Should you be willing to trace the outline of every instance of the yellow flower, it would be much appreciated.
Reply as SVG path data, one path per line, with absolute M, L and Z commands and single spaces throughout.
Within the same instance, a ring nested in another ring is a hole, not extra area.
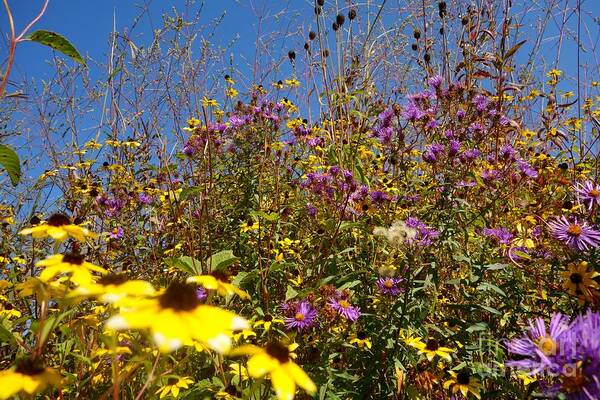
M 75 289 L 69 293 L 68 297 L 96 297 L 103 302 L 117 305 L 121 305 L 125 299 L 139 297 L 145 297 L 153 295 L 155 291 L 152 285 L 148 282 L 141 280 L 130 280 L 123 274 L 110 274 L 102 277 L 96 282 L 91 282 L 85 283 Z
M 410 346 L 417 348 L 419 350 L 419 354 L 425 355 L 430 362 L 436 355 L 451 362 L 451 357 L 450 355 L 454 350 L 446 347 L 440 346 L 439 342 L 431 337 L 425 344 L 421 339 L 415 338 L 407 342 Z
M 467 397 L 469 393 L 470 393 L 478 399 L 481 399 L 480 391 L 482 388 L 482 386 L 478 379 L 476 378 L 467 371 L 461 371 L 457 373 L 453 371 L 450 371 L 451 378 L 445 382 L 443 386 L 446 389 L 450 388 L 453 395 L 460 391 L 463 397 Z
M 270 378 L 278 399 L 283 400 L 292 400 L 295 395 L 297 386 L 299 386 L 310 394 L 316 393 L 317 387 L 310 378 L 292 359 L 289 347 L 277 342 L 269 342 L 264 349 L 251 345 L 242 346 L 233 352 L 239 355 L 243 354 L 250 355 L 247 365 L 248 374 L 254 378 L 259 378 L 268 374 Z
M 366 336 L 364 332 L 359 332 L 348 342 L 351 344 L 355 344 L 359 346 L 357 347 L 371 349 L 372 345 L 370 339 Z
M 280 318 L 274 318 L 274 317 L 270 315 L 266 315 L 262 318 L 264 319 L 259 320 L 254 323 L 254 327 L 258 327 L 262 326 L 267 333 L 271 328 L 272 324 L 278 323 L 283 325 L 284 321 L 284 320 Z
M 62 214 L 53 214 L 47 221 L 33 227 L 24 229 L 19 232 L 19 234 L 24 235 L 31 234 L 33 238 L 43 238 L 49 236 L 60 243 L 70 237 L 83 242 L 87 237 L 96 237 L 93 233 L 86 228 L 71 223 L 70 219 L 66 216 Z
M 562 71 L 556 69 L 552 69 L 547 73 L 547 77 L 555 79 L 557 79 L 562 75 Z
M 218 103 L 215 99 L 209 98 L 208 98 L 205 96 L 202 101 L 203 106 L 206 107 L 212 106 L 216 107 L 220 105 Z
M 230 371 L 233 375 L 238 377 L 241 381 L 245 381 L 249 379 L 248 371 L 247 368 L 239 363 L 231 363 L 230 366 Z
M 240 231 L 243 233 L 254 231 L 259 229 L 259 223 L 254 221 L 247 221 L 249 222 L 245 222 L 240 225 Z
M 298 87 L 300 86 L 300 82 L 297 79 L 293 78 L 291 79 L 287 79 L 284 81 L 286 85 L 290 87 L 291 88 Z
M 228 276 L 225 274 L 215 270 L 211 275 L 201 275 L 189 277 L 186 283 L 195 283 L 202 286 L 207 289 L 216 290 L 219 295 L 224 296 L 236 294 L 243 299 L 248 299 L 250 298 L 249 294 L 228 282 Z
M 188 389 L 190 384 L 192 384 L 194 381 L 188 377 L 172 377 L 168 379 L 167 384 L 155 392 L 155 394 L 160 394 L 161 399 L 171 394 L 176 399 L 179 395 L 181 389 Z
M 70 280 L 79 285 L 90 283 L 95 279 L 91 272 L 98 272 L 105 275 L 108 272 L 103 268 L 86 261 L 82 255 L 73 253 L 67 254 L 56 254 L 48 256 L 46 259 L 38 261 L 35 265 L 38 267 L 44 267 L 44 269 L 40 274 L 39 278 L 46 282 L 51 280 L 56 276 L 62 274 L 70 274 Z
M 32 395 L 45 389 L 46 385 L 58 386 L 60 383 L 60 376 L 52 368 L 46 368 L 38 361 L 28 359 L 19 361 L 16 368 L 0 371 L 0 399 L 7 399 L 17 395 L 23 392 Z
M 567 292 L 583 301 L 591 301 L 600 288 L 600 285 L 593 279 L 600 275 L 600 274 L 590 268 L 588 263 L 584 261 L 577 263 L 570 263 L 567 270 L 566 270 L 561 273 L 563 280 L 563 287 Z
M 234 98 L 238 96 L 238 92 L 235 88 L 231 87 L 225 90 L 225 95 L 230 98 Z
M 150 299 L 141 299 L 126 308 L 122 308 L 118 314 L 110 318 L 107 322 L 107 328 L 113 330 L 136 329 L 149 329 L 156 344 L 162 352 L 169 352 L 177 349 L 184 345 L 191 345 L 195 340 L 220 353 L 227 353 L 231 347 L 231 338 L 232 332 L 249 328 L 249 323 L 243 318 L 238 316 L 234 313 L 214 306 L 204 305 L 198 299 L 195 286 L 179 282 L 173 282 L 160 296 Z
M 8 319 L 13 318 L 17 318 L 21 317 L 21 313 L 19 310 L 15 309 L 13 305 L 9 303 L 4 304 L 4 305 L 0 304 L 0 317 Z

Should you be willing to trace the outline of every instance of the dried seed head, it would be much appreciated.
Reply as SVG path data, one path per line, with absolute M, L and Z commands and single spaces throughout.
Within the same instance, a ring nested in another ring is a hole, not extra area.
M 348 17 L 351 21 L 355 19 L 357 15 L 356 9 L 351 9 L 348 13 Z

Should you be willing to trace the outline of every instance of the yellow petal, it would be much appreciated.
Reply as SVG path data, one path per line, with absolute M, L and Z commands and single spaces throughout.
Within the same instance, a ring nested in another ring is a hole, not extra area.
M 276 393 L 279 400 L 292 400 L 294 397 L 296 389 L 296 385 L 294 379 L 288 374 L 286 369 L 280 367 L 275 369 L 271 373 L 271 377 L 272 385 Z

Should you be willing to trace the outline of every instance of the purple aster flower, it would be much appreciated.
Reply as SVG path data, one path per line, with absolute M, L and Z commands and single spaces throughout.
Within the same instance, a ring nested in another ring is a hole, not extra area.
M 429 78 L 428 83 L 431 87 L 435 88 L 439 88 L 442 83 L 443 79 L 442 76 L 438 75 L 434 75 L 433 77 Z
M 486 236 L 491 237 L 499 242 L 497 243 L 509 245 L 514 236 L 507 228 L 502 227 L 498 228 L 493 228 L 495 229 L 485 228 L 482 233 Z
M 481 112 L 485 111 L 488 105 L 488 101 L 487 97 L 484 96 L 479 94 L 474 97 L 473 102 L 475 104 L 477 111 Z
M 138 195 L 138 199 L 140 203 L 144 204 L 148 204 L 152 203 L 152 197 L 149 195 L 145 193 L 141 193 Z
M 404 290 L 398 286 L 403 281 L 401 278 L 387 277 L 381 277 L 376 280 L 376 285 L 378 289 L 382 294 L 390 296 L 395 296 L 401 293 Z
M 206 289 L 202 286 L 198 286 L 196 289 L 196 296 L 199 301 L 203 301 L 207 299 L 208 295 L 208 293 Z
M 361 315 L 360 308 L 356 306 L 351 305 L 347 299 L 343 297 L 337 298 L 331 297 L 327 304 L 329 306 L 333 309 L 340 315 L 347 320 L 353 322 L 357 320 Z
M 316 321 L 317 311 L 313 307 L 308 301 L 304 300 L 296 303 L 296 304 L 289 307 L 288 312 L 293 316 L 285 317 L 284 320 L 287 329 L 295 329 L 299 331 L 312 327 Z
M 370 194 L 371 200 L 375 203 L 381 203 L 387 200 L 389 200 L 389 197 L 384 193 L 382 191 L 376 190 L 377 191 L 372 191 Z
M 519 160 L 518 163 L 519 168 L 521 173 L 525 176 L 531 178 L 537 178 L 538 176 L 537 170 L 530 165 L 530 164 L 523 160 Z
M 311 217 L 312 217 L 316 216 L 317 212 L 317 209 L 311 204 L 313 203 L 307 203 L 306 207 L 307 209 L 307 215 Z
M 460 120 L 464 118 L 466 114 L 465 110 L 461 109 L 459 109 L 456 114 L 457 119 L 459 119 Z
M 560 216 L 549 222 L 548 225 L 551 233 L 555 238 L 564 242 L 570 247 L 582 251 L 586 251 L 592 248 L 596 248 L 600 243 L 600 231 L 598 231 L 589 226 L 585 221 L 579 221 L 575 218 L 571 220 L 568 219 L 564 216 Z
M 583 183 L 577 183 L 574 188 L 575 191 L 580 202 L 582 202 L 587 205 L 588 209 L 591 210 L 596 205 L 600 205 L 600 186 L 589 180 Z
M 520 360 L 510 360 L 506 362 L 506 366 L 530 371 L 532 373 L 538 373 L 544 371 L 556 371 L 560 369 L 560 362 L 561 352 L 564 350 L 561 337 L 569 328 L 569 321 L 567 317 L 561 314 L 554 314 L 551 319 L 548 330 L 542 317 L 529 322 L 529 332 L 520 338 L 514 339 L 506 343 L 507 348 L 510 353 L 522 356 Z
M 109 237 L 112 239 L 118 239 L 122 237 L 123 237 L 124 232 L 122 227 L 119 227 L 114 229 L 109 233 Z
M 455 156 L 460 150 L 461 142 L 457 140 L 453 139 L 449 141 L 449 147 L 448 154 L 451 156 Z

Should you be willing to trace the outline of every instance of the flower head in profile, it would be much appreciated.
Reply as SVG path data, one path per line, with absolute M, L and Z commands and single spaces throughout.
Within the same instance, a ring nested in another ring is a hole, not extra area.
M 218 294 L 224 296 L 237 294 L 241 299 L 249 299 L 250 297 L 248 293 L 241 289 L 230 283 L 228 275 L 219 271 L 215 271 L 210 275 L 201 275 L 189 277 L 187 280 L 188 283 L 194 283 L 210 290 L 216 290 Z
M 82 242 L 88 237 L 92 238 L 96 235 L 86 228 L 71 223 L 71 220 L 64 214 L 57 213 L 50 216 L 47 221 L 41 223 L 33 227 L 24 229 L 19 232 L 20 235 L 26 235 L 31 234 L 34 239 L 41 238 L 50 237 L 60 243 L 70 237 Z
M 231 348 L 231 344 L 233 331 L 239 331 L 249 328 L 249 323 L 243 318 L 232 312 L 216 307 L 202 304 L 198 298 L 195 286 L 179 282 L 172 282 L 164 292 L 157 297 L 148 299 L 141 299 L 121 310 L 107 321 L 107 328 L 113 330 L 136 329 L 149 329 L 156 344 L 162 352 L 169 352 L 177 349 L 184 345 L 191 345 L 195 340 L 220 353 L 226 353 Z
M 155 392 L 155 394 L 160 394 L 159 398 L 161 399 L 169 395 L 176 399 L 179 396 L 181 389 L 188 389 L 190 384 L 194 382 L 191 378 L 186 376 L 187 377 L 172 377 L 168 379 L 165 385 L 164 385 Z
M 590 211 L 595 206 L 600 205 L 600 185 L 588 180 L 582 183 L 577 183 L 574 187 L 575 192 L 580 202 L 586 204 Z
M 59 386 L 61 378 L 59 374 L 50 368 L 44 367 L 41 361 L 27 358 L 18 362 L 14 368 L 0 371 L 0 399 L 7 399 L 20 394 L 25 393 L 31 396 L 44 390 L 48 385 L 53 386 Z
M 68 253 L 64 254 L 56 254 L 48 256 L 46 259 L 38 261 L 35 266 L 44 268 L 39 277 L 43 281 L 49 281 L 58 275 L 65 274 L 70 275 L 70 280 L 79 285 L 88 284 L 95 280 L 94 272 L 102 274 L 108 273 L 105 269 L 89 262 L 81 254 L 73 253 Z
M 68 294 L 68 297 L 94 297 L 103 302 L 113 304 L 118 306 L 127 304 L 140 297 L 147 297 L 155 294 L 155 290 L 150 283 L 142 280 L 131 280 L 124 274 L 108 274 L 103 276 L 95 282 L 83 283 Z
M 316 393 L 316 386 L 307 374 L 293 360 L 289 347 L 275 341 L 268 343 L 264 349 L 253 345 L 245 345 L 234 350 L 232 354 L 251 356 L 247 363 L 247 371 L 250 376 L 254 378 L 259 378 L 269 374 L 273 388 L 279 400 L 292 400 L 295 396 L 297 385 L 310 394 Z
M 600 243 L 600 232 L 591 227 L 584 221 L 579 221 L 575 218 L 570 220 L 564 216 L 556 217 L 553 221 L 548 222 L 551 234 L 557 239 L 567 244 L 570 248 L 582 251 L 587 251 L 592 248 L 596 248 Z
M 286 328 L 291 329 L 295 329 L 299 331 L 312 327 L 316 323 L 317 312 L 311 304 L 308 301 L 304 300 L 303 301 L 295 302 L 295 304 L 284 304 L 282 308 L 288 315 L 284 320 Z
M 460 392 L 463 397 L 467 398 L 470 393 L 476 398 L 480 400 L 481 396 L 480 392 L 482 388 L 482 384 L 480 382 L 471 372 L 466 369 L 464 369 L 458 372 L 449 371 L 451 378 L 444 382 L 444 389 L 450 389 L 453 395 L 454 395 Z

